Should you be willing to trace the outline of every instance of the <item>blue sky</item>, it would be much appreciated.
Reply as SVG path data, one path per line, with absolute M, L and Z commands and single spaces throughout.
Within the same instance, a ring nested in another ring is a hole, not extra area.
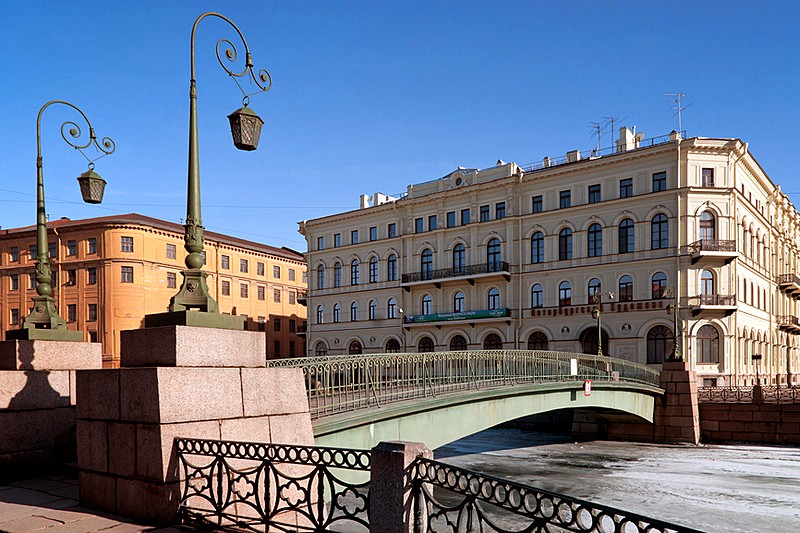
M 208 18 L 199 25 L 196 45 L 203 221 L 208 229 L 278 246 L 306 250 L 295 222 L 358 207 L 360 193 L 402 193 L 407 185 L 440 177 L 459 166 L 485 168 L 501 159 L 522 164 L 596 145 L 589 123 L 612 115 L 649 137 L 669 133 L 678 123 L 666 92 L 686 92 L 683 126 L 689 136 L 741 137 L 774 181 L 789 193 L 800 193 L 798 138 L 800 82 L 800 47 L 797 26 L 800 2 L 504 2 L 248 1 L 27 2 L 0 0 L 0 25 L 5 49 L 0 56 L 0 103 L 4 117 L 0 135 L 0 227 L 31 225 L 35 219 L 35 127 L 37 110 L 50 99 L 68 100 L 85 110 L 99 135 L 110 135 L 117 143 L 116 153 L 98 162 L 96 170 L 109 182 L 103 205 L 82 205 L 74 178 L 86 169 L 84 160 L 60 139 L 60 123 L 76 117 L 65 109 L 49 108 L 43 117 L 42 132 L 47 210 L 51 218 L 80 218 L 134 212 L 178 222 L 185 216 L 188 120 L 189 41 L 193 20 L 204 11 L 219 11 L 237 23 L 247 39 L 257 67 L 266 67 L 275 79 L 272 91 L 252 97 L 251 106 L 266 122 L 258 152 L 239 152 L 232 146 L 226 116 L 241 105 L 241 94 L 217 63 L 214 48 L 218 39 L 236 36 L 223 22 Z M 608 125 L 600 144 L 612 144 Z

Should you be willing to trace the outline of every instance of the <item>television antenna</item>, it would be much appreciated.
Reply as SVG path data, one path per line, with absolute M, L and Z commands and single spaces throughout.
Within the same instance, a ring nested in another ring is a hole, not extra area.
M 589 122 L 589 126 L 593 131 L 592 135 L 596 135 L 597 139 L 595 150 L 595 154 L 598 154 L 601 146 L 602 124 L 601 122 Z
M 686 96 L 686 93 L 682 92 L 677 92 L 675 93 L 665 93 L 665 96 L 669 96 L 674 98 L 673 102 L 677 105 L 672 107 L 671 106 L 670 110 L 676 110 L 676 113 L 678 121 L 678 128 L 677 130 L 679 133 L 683 131 L 682 128 L 681 112 L 691 106 L 692 104 L 686 106 L 682 106 L 682 98 Z
M 610 124 L 611 142 L 612 149 L 615 143 L 615 123 L 617 125 L 628 118 L 628 116 L 623 118 L 612 116 L 605 116 L 602 117 L 606 124 Z

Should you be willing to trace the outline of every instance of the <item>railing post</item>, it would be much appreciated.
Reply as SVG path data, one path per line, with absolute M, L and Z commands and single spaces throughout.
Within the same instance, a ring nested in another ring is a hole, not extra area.
M 422 443 L 396 441 L 381 442 L 371 450 L 370 508 L 369 513 L 370 533 L 415 533 L 415 522 L 420 522 L 418 531 L 427 531 L 427 517 L 424 512 L 418 512 L 415 506 L 413 484 L 415 473 L 412 465 L 418 457 L 433 458 L 433 452 Z

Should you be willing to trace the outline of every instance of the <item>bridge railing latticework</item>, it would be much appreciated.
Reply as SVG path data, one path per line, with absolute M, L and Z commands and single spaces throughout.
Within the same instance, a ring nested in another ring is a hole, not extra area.
M 370 354 L 347 356 L 332 356 L 271 360 L 266 363 L 270 367 L 299 367 L 303 370 L 312 418 L 317 418 L 342 412 L 374 407 L 407 400 L 432 397 L 460 391 L 468 391 L 527 384 L 592 380 L 594 382 L 617 381 L 659 386 L 659 373 L 647 366 L 620 359 L 601 356 L 561 352 L 529 350 L 485 350 L 421 353 Z

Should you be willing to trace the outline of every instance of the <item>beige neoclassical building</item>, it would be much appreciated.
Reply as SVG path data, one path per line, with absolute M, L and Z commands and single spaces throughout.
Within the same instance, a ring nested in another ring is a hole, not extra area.
M 602 330 L 602 353 L 656 366 L 672 354 L 676 320 L 669 305 L 677 302 L 678 345 L 683 356 L 694 366 L 703 385 L 752 384 L 757 372 L 766 383 L 800 383 L 796 376 L 800 366 L 800 278 L 798 272 L 800 217 L 795 207 L 765 173 L 741 139 L 683 138 L 676 133 L 648 140 L 623 128 L 614 149 L 571 153 L 524 167 L 500 161 L 489 169 L 459 169 L 439 179 L 410 186 L 401 198 L 363 195 L 359 209 L 299 223 L 309 249 L 308 353 L 329 354 L 436 351 L 470 349 L 542 349 L 596 353 Z

